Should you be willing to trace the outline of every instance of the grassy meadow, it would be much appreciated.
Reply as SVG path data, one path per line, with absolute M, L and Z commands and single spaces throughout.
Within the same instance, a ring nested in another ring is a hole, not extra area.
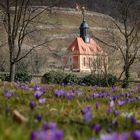
M 36 140 L 97 140 L 115 140 L 112 138 L 115 133 L 117 135 L 116 140 L 125 140 L 122 135 L 126 134 L 129 138 L 127 139 L 140 140 L 140 86 L 135 86 L 126 90 L 118 87 L 103 88 L 94 86 L 95 87 L 89 86 L 89 87 L 82 85 L 83 86 L 75 85 L 32 85 L 19 83 L 15 83 L 1 82 L 0 85 L 0 140 L 29 140 L 27 139 Z M 54 124 L 57 125 L 57 129 L 61 135 L 60 137 L 56 136 L 56 138 L 50 138 L 54 133 Z M 52 125 L 43 130 L 45 124 Z M 45 138 L 40 136 L 45 134 Z M 47 137 L 49 134 L 49 138 Z

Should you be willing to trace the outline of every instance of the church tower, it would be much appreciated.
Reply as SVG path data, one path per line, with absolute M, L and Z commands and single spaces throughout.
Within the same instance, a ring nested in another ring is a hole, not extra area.
M 83 7 L 82 10 L 83 20 L 80 26 L 80 37 L 82 38 L 85 43 L 89 43 L 89 39 L 90 41 L 89 37 L 88 32 L 89 27 L 86 21 L 85 20 L 85 10 Z

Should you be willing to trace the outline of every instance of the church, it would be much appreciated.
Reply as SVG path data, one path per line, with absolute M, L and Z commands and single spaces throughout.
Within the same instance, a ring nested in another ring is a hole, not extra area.
M 95 42 L 93 38 L 90 37 L 88 33 L 89 27 L 87 22 L 86 21 L 84 16 L 83 15 L 83 20 L 80 26 L 80 36 L 75 38 L 73 42 L 69 45 L 67 49 L 64 57 L 63 58 L 63 68 L 64 70 L 68 70 L 76 72 L 91 72 L 97 74 L 106 72 L 108 68 L 108 57 L 107 53 L 105 53 L 101 47 Z

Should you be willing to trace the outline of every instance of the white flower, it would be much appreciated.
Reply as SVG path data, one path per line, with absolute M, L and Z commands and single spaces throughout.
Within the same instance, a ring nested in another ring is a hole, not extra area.
M 129 112 L 124 112 L 120 115 L 123 117 L 127 118 L 131 118 L 133 116 L 133 112 L 127 113 Z

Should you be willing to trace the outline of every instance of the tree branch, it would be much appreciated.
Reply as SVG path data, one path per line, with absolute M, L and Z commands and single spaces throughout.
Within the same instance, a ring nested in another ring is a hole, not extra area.
M 45 44 L 46 44 L 52 40 L 48 40 L 44 42 L 31 48 L 28 52 L 17 60 L 14 62 L 18 62 L 29 55 L 34 49 L 42 46 Z

